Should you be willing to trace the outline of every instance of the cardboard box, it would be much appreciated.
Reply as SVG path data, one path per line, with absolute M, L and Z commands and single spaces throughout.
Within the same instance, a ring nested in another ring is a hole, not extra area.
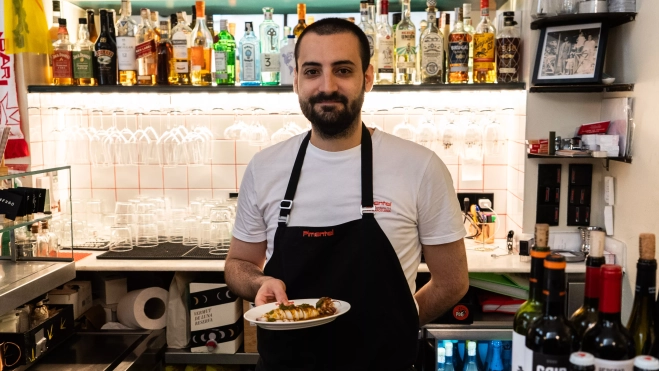
M 73 309 L 73 317 L 78 318 L 81 314 L 79 306 L 79 295 L 78 291 L 68 288 L 64 288 L 62 289 L 57 289 L 51 290 L 48 294 L 48 304 L 67 305 L 71 305 Z
M 95 284 L 98 296 L 105 304 L 114 304 L 119 303 L 120 299 L 127 293 L 127 281 L 126 277 L 114 274 L 98 274 Z
M 257 346 L 257 326 L 251 323 L 243 318 L 244 332 L 244 353 L 258 353 Z M 243 301 L 243 314 L 249 310 L 254 307 L 253 304 L 247 301 Z
M 78 310 L 77 314 L 73 314 L 76 319 L 83 314 L 92 307 L 93 300 L 92 297 L 92 286 L 91 281 L 70 281 L 64 285 L 64 288 L 75 290 L 78 292 Z
M 190 298 L 189 309 L 190 307 L 191 351 L 196 353 L 207 352 L 229 354 L 234 354 L 243 343 L 243 301 L 230 291 L 226 284 L 214 283 L 202 283 L 192 282 L 189 286 Z

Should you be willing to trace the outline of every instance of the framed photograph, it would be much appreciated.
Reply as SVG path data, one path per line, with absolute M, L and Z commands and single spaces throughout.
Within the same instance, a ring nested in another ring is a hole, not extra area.
M 600 83 L 605 54 L 608 30 L 607 26 L 600 23 L 589 23 L 587 24 L 580 24 L 549 27 L 542 29 L 537 51 L 532 81 L 534 85 L 553 84 Z

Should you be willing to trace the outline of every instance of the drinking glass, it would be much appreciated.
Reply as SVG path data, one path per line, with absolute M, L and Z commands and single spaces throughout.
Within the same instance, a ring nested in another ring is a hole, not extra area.
M 427 148 L 431 148 L 435 142 L 437 138 L 437 130 L 433 120 L 432 110 L 421 107 L 416 108 L 418 109 L 423 109 L 424 113 L 420 122 L 417 128 L 416 142 L 420 144 Z
M 231 223 L 228 221 L 211 221 L 211 246 L 209 252 L 210 254 L 217 255 L 226 254 L 228 251 L 231 239 Z
M 156 223 L 151 223 L 147 224 L 137 224 L 137 238 L 136 245 L 137 247 L 148 248 L 156 247 L 158 244 L 158 229 Z
M 242 112 L 241 114 L 242 109 L 236 108 L 234 111 L 234 120 L 233 124 L 226 128 L 224 132 L 224 138 L 226 139 L 239 140 L 241 136 L 242 131 L 248 127 L 242 118 Z
M 200 238 L 199 247 L 206 249 L 213 247 L 212 242 L 211 235 L 212 237 L 211 230 L 211 223 L 210 219 L 203 219 L 200 223 Z
M 183 225 L 183 235 L 182 244 L 185 246 L 198 246 L 199 244 L 200 228 L 199 219 L 195 216 L 184 218 Z
M 126 226 L 114 226 L 110 228 L 110 241 L 108 246 L 110 251 L 119 252 L 125 252 L 133 250 L 132 236 L 130 227 Z
M 464 148 L 463 155 L 465 159 L 474 160 L 482 160 L 483 152 L 482 153 L 483 145 L 483 132 L 482 128 L 477 121 L 473 112 L 463 112 L 462 116 L 463 120 L 462 124 L 466 126 L 464 130 Z
M 169 219 L 169 236 L 168 241 L 172 243 L 182 243 L 183 241 L 185 226 L 184 222 L 187 215 L 187 209 L 171 209 Z
M 130 202 L 116 202 L 115 207 L 115 214 L 134 214 L 135 212 L 135 204 Z
M 404 118 L 403 122 L 399 123 L 394 127 L 393 134 L 403 139 L 415 142 L 417 137 L 417 132 L 415 127 L 409 123 L 409 107 L 406 107 L 405 110 Z

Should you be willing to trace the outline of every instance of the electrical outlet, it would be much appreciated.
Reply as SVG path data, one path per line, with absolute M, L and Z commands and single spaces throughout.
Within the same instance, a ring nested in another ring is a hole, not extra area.
M 465 198 L 469 198 L 467 209 L 471 209 L 471 205 L 476 205 L 480 207 L 479 200 L 485 199 L 489 200 L 491 204 L 490 208 L 494 209 L 494 193 L 480 193 L 476 192 L 472 193 L 458 192 L 457 195 L 460 205 L 464 212 L 465 204 Z M 482 211 L 487 211 L 486 209 Z

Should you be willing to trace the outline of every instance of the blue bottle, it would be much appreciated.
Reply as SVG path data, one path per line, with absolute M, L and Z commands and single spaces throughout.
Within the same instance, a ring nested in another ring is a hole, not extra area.
M 512 367 L 512 341 L 502 341 L 502 356 L 504 371 L 511 371 Z
M 502 342 L 497 340 L 491 342 L 492 352 L 492 356 L 491 361 L 488 365 L 486 371 L 504 371 L 502 356 Z
M 437 353 L 437 371 L 445 371 L 445 348 L 441 346 L 438 346 Z
M 259 41 L 253 30 L 252 22 L 245 22 L 245 33 L 239 44 L 240 68 L 240 81 L 242 86 L 256 86 L 261 85 L 260 49 Z
M 476 355 L 477 351 L 477 345 L 475 341 L 468 341 L 466 344 L 466 353 L 467 355 L 463 371 L 480 371 L 477 364 L 477 359 Z

